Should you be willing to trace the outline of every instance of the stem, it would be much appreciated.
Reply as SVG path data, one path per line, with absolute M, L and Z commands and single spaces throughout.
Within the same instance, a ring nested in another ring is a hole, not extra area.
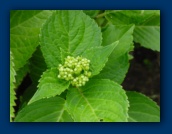
M 95 19 L 103 17 L 107 14 L 105 13 L 105 12 L 98 15 L 94 18 L 97 18 Z
M 97 15 L 95 18 L 99 18 L 103 17 L 108 14 L 111 13 L 116 12 L 121 10 L 110 10 L 112 11 L 104 12 L 102 13 Z

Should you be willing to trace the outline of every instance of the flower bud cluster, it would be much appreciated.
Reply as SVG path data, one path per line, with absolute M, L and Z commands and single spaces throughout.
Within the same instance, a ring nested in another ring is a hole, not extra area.
M 90 70 L 89 66 L 90 64 L 90 60 L 89 60 L 85 58 L 83 58 L 79 56 L 75 58 L 76 57 L 67 56 L 67 58 L 65 60 L 64 65 L 62 65 L 60 64 L 58 68 L 59 69 L 59 73 L 58 78 L 68 80 L 66 81 L 70 81 L 73 86 L 80 87 L 84 85 L 88 81 L 90 76 L 91 76 L 91 72 L 88 70 Z

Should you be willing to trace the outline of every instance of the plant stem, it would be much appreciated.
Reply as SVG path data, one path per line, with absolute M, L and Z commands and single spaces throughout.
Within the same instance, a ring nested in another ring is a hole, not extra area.
M 108 14 L 111 13 L 116 12 L 121 10 L 118 10 L 114 11 L 116 10 L 111 10 L 111 11 L 100 13 L 102 14 L 98 14 L 95 18 L 97 18 L 95 19 L 103 17 Z
M 98 18 L 104 17 L 106 14 L 105 12 L 100 14 L 99 13 L 96 17 L 95 15 L 96 20 Z

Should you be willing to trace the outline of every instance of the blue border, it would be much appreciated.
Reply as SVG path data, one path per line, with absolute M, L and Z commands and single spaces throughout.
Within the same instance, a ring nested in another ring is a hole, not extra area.
M 0 91 L 0 119 L 1 123 L 0 128 L 1 132 L 10 133 L 49 133 L 53 132 L 72 133 L 109 133 L 156 133 L 162 133 L 172 131 L 170 128 L 172 119 L 171 112 L 172 114 L 171 96 L 172 94 L 171 81 L 170 77 L 172 73 L 171 72 L 172 65 L 171 64 L 171 54 L 172 47 L 171 38 L 171 32 L 172 28 L 171 26 L 172 22 L 171 17 L 171 3 L 164 0 L 121 0 L 116 2 L 115 0 L 59 0 L 1 0 L 0 3 L 0 63 L 0 82 L 1 86 Z M 147 9 L 161 9 L 161 99 L 161 123 L 33 123 L 9 123 L 9 14 L 12 9 L 20 10 L 23 9 L 86 9 Z

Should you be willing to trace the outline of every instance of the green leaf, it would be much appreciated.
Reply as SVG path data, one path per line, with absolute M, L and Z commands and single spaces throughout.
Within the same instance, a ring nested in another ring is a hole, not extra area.
M 135 24 L 134 35 L 134 41 L 140 43 L 141 45 L 145 47 L 153 50 L 160 51 L 160 11 L 158 10 L 116 10 L 118 11 L 112 10 L 114 11 L 106 11 L 106 17 L 112 24 L 117 25 L 122 25 Z
M 37 85 L 34 83 L 32 84 L 27 88 L 25 90 L 23 94 L 22 95 L 21 97 L 20 95 L 20 101 L 19 110 L 27 105 L 29 101 L 32 97 L 36 91 L 37 89 Z
M 78 11 L 72 10 L 67 11 L 65 10 L 56 12 L 51 16 L 43 27 L 41 31 L 40 42 L 41 40 L 41 49 L 45 58 L 46 63 L 48 67 L 54 67 L 58 66 L 59 63 L 61 63 L 61 59 L 60 48 L 61 48 L 65 51 L 72 54 L 73 56 L 77 56 L 82 54 L 85 50 L 89 49 L 94 46 L 94 47 L 99 46 L 101 45 L 102 37 L 100 28 L 97 25 L 95 21 L 81 11 L 77 10 Z
M 133 24 L 138 25 L 138 26 L 143 24 L 146 25 L 153 25 L 151 24 L 159 25 L 160 23 L 159 19 L 160 11 L 158 10 L 112 10 L 108 11 L 108 10 L 104 13 L 106 14 L 105 16 L 107 19 L 108 20 L 115 25 L 126 25 Z
M 94 47 L 85 51 L 82 55 L 85 59 L 86 58 L 90 60 L 90 67 L 92 74 L 92 76 L 99 74 L 99 73 L 103 68 L 108 60 L 108 58 L 111 53 L 117 45 L 118 44 L 118 40 L 117 42 L 113 43 L 110 45 L 105 46 L 105 47 L 102 46 L 98 47 Z
M 104 29 L 103 30 L 103 43 L 102 43 L 104 46 L 109 43 L 119 40 L 119 43 L 115 48 L 109 57 L 108 61 L 103 69 L 100 73 L 100 74 L 94 77 L 94 78 L 105 79 L 110 79 L 120 84 L 122 83 L 128 70 L 129 66 L 128 52 L 130 51 L 133 46 L 133 35 L 132 37 L 134 27 L 133 25 L 125 26 L 121 26 L 109 25 Z
M 83 10 L 83 12 L 92 18 L 93 18 L 101 11 L 99 10 Z
M 39 10 L 12 10 L 10 13 L 10 48 L 13 53 L 14 57 L 15 70 L 17 71 L 17 70 L 25 65 L 27 61 L 32 55 L 32 54 L 35 50 L 39 42 L 38 42 L 39 37 L 40 29 L 46 20 L 52 13 L 52 12 L 47 10 L 43 11 Z
M 156 51 L 160 51 L 160 26 L 137 26 L 134 30 L 134 41 L 141 44 L 142 46 Z
M 68 56 L 73 56 L 68 52 L 67 52 L 61 48 L 60 49 L 61 60 L 61 64 L 64 64 L 65 62 L 65 58 Z
M 68 110 L 68 111 L 73 118 L 75 122 L 98 122 L 102 121 L 107 122 L 126 122 L 128 117 L 128 113 L 127 115 L 129 105 L 128 102 L 127 97 L 124 90 L 123 90 L 121 86 L 114 82 L 109 80 L 103 79 L 105 80 L 97 80 L 91 79 L 85 86 L 81 88 L 70 88 L 67 94 L 66 100 L 67 100 L 66 106 Z
M 15 115 L 14 114 L 14 108 L 13 108 L 16 104 L 15 105 L 16 95 L 15 97 L 16 94 L 14 89 L 15 89 L 14 81 L 15 82 L 16 81 L 15 78 L 16 73 L 14 67 L 13 59 L 14 59 L 11 50 L 10 53 L 10 123 L 12 121 L 12 117 L 13 119 Z
M 142 94 L 136 92 L 130 91 L 128 91 L 127 94 L 129 101 L 130 105 L 128 113 L 129 115 L 129 119 L 127 119 L 131 122 L 160 122 L 160 109 L 158 105 L 157 107 L 157 104 L 149 98 L 145 96 Z
M 111 55 L 116 55 L 113 58 L 113 59 L 111 57 L 110 60 L 112 59 L 112 61 L 115 58 L 116 59 L 121 56 L 125 54 L 126 52 L 130 51 L 131 48 L 133 43 L 133 35 L 134 25 L 122 26 L 116 26 L 111 24 L 109 25 L 104 29 L 103 28 L 103 32 L 102 37 L 103 35 L 103 40 L 102 45 L 105 46 L 108 44 L 110 44 L 116 41 L 119 41 L 119 43 Z
M 15 119 L 15 122 L 72 122 L 72 119 L 65 109 L 65 100 L 59 97 L 51 97 L 53 98 L 44 99 L 37 101 L 29 105 L 28 105 L 21 110 L 17 115 Z
M 30 60 L 28 61 L 30 62 L 29 66 L 30 72 L 30 76 L 32 80 L 32 82 L 37 84 L 39 79 L 40 79 L 40 78 L 42 74 L 47 68 L 44 58 L 40 49 L 40 46 L 38 46 L 37 49 L 33 54 Z
M 16 80 L 15 85 L 16 88 L 19 86 L 28 72 L 29 70 L 28 64 L 26 64 L 16 72 L 17 75 L 15 77 Z
M 119 84 L 121 84 L 123 81 L 126 75 L 126 74 L 128 71 L 129 66 L 128 53 L 125 54 L 117 58 L 116 59 L 116 55 L 114 54 L 113 54 L 110 56 L 108 61 L 106 65 L 100 73 L 101 74 L 99 74 L 92 78 L 99 79 L 109 79 L 114 81 L 118 83 Z
M 51 68 L 53 69 L 49 69 L 45 71 L 41 77 L 42 78 L 38 81 L 40 82 L 38 85 L 38 89 L 34 95 L 31 99 L 28 104 L 33 103 L 33 102 L 43 98 L 47 98 L 52 97 L 58 95 L 59 95 L 68 88 L 70 83 L 68 81 L 60 79 L 56 76 L 58 76 L 58 69 L 56 68 Z

